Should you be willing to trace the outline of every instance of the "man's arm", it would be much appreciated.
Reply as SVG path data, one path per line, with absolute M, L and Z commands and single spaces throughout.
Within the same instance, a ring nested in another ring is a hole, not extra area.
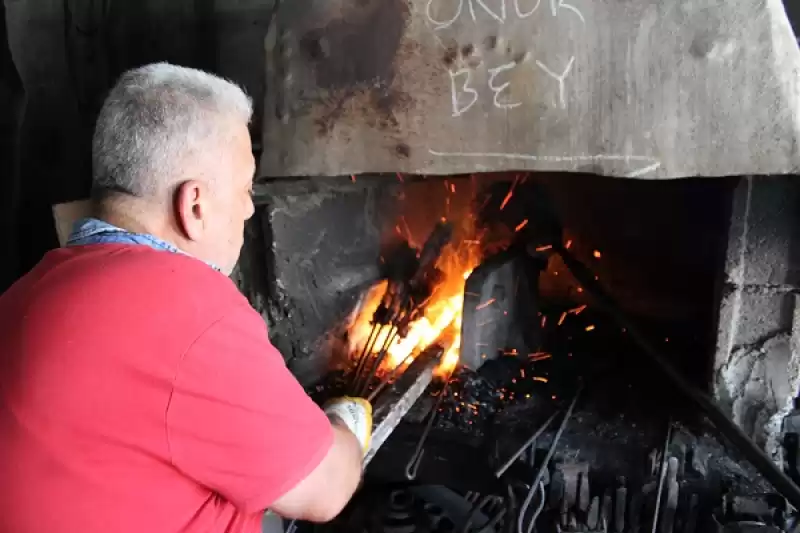
M 173 464 L 189 477 L 219 494 L 245 512 L 258 512 L 269 508 L 282 516 L 313 521 L 325 521 L 334 517 L 347 503 L 358 485 L 362 469 L 363 446 L 344 423 L 331 421 L 311 400 L 287 368 L 281 356 L 269 342 L 263 319 L 251 309 L 242 306 L 212 326 L 189 348 L 178 370 L 167 412 L 167 438 Z
M 363 450 L 360 443 L 344 423 L 337 419 L 332 419 L 332 425 L 334 433 L 333 443 L 322 461 L 309 475 L 272 504 L 269 508 L 285 518 L 298 519 L 315 522 L 327 522 L 337 516 L 349 501 L 359 484 L 361 478 Z

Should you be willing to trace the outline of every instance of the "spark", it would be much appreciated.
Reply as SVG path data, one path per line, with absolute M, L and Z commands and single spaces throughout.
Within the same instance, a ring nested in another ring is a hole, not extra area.
M 450 183 L 450 192 L 454 194 L 455 194 L 456 191 L 455 184 Z
M 546 325 L 547 320 L 547 316 L 545 315 L 546 316 L 542 316 L 541 322 L 541 326 L 543 329 Z
M 541 252 L 549 250 L 550 250 L 554 247 L 551 245 L 543 245 L 545 246 L 540 246 L 536 248 L 537 253 L 538 252 Z
M 356 178 L 355 174 L 351 174 L 351 181 L 355 183 L 356 182 Z
M 500 208 L 501 212 L 506 206 L 510 200 L 513 195 L 514 191 L 512 187 L 508 192 L 503 201 L 501 204 Z
M 406 239 L 410 244 L 413 241 L 410 229 L 405 218 L 405 216 L 401 216 L 401 221 L 406 235 Z
M 402 175 L 398 172 L 396 175 L 398 179 L 401 183 L 404 183 L 404 179 Z
M 590 325 L 585 328 L 585 331 L 589 332 L 595 330 L 596 328 L 596 326 L 592 325 Z
M 549 382 L 548 378 L 539 376 L 536 376 L 532 378 L 535 381 L 541 382 L 543 383 L 547 383 Z
M 516 175 L 511 185 L 508 192 L 503 201 L 500 207 L 500 211 L 502 211 L 510 200 L 514 193 L 515 188 L 520 179 L 519 175 Z
M 518 232 L 524 228 L 528 223 L 529 222 L 528 219 L 524 219 L 520 224 L 516 226 L 515 231 L 516 232 Z
M 570 249 L 572 245 L 573 241 L 571 239 L 567 241 L 565 245 L 565 249 Z
M 496 298 L 492 298 L 481 304 L 476 307 L 476 310 L 480 310 L 485 308 L 487 307 L 496 301 Z
M 558 326 L 561 326 L 564 322 L 568 314 L 566 311 L 564 312 L 562 312 L 558 322 Z
M 601 252 L 599 250 L 595 250 L 593 251 L 593 255 L 596 259 L 600 259 L 602 256 Z
M 576 308 L 572 309 L 571 308 L 568 312 L 575 315 L 578 315 L 584 311 L 588 306 L 586 305 L 582 305 Z

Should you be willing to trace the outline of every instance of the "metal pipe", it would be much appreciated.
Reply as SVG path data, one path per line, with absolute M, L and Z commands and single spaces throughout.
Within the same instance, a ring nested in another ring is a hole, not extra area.
M 608 295 L 594 277 L 590 270 L 565 249 L 558 244 L 553 249 L 562 259 L 564 263 L 584 289 L 604 311 L 614 318 L 618 324 L 626 329 L 631 338 L 635 340 L 649 358 L 670 380 L 679 390 L 699 407 L 718 430 L 761 474 L 780 493 L 785 497 L 794 508 L 800 509 L 800 488 L 780 469 L 772 461 L 725 413 L 711 398 L 684 378 L 652 342 L 639 329 L 626 315 L 612 297 Z

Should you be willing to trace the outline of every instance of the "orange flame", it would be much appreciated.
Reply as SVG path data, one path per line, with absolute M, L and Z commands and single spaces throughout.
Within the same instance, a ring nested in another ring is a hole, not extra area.
M 423 316 L 410 324 L 407 335 L 403 338 L 396 334 L 396 328 L 383 327 L 373 345 L 372 353 L 377 354 L 390 338 L 382 370 L 390 371 L 405 361 L 409 362 L 426 348 L 438 340 L 444 344 L 446 349 L 436 373 L 440 376 L 448 375 L 457 365 L 460 354 L 461 327 L 464 297 L 465 281 L 480 260 L 479 253 L 475 246 L 468 246 L 466 241 L 462 240 L 459 245 L 447 245 L 436 265 L 444 274 L 443 281 L 435 287 L 429 302 L 424 309 Z M 367 342 L 372 328 L 372 318 L 387 288 L 387 282 L 383 281 L 372 288 L 367 295 L 349 331 L 348 341 L 350 354 L 360 354 Z

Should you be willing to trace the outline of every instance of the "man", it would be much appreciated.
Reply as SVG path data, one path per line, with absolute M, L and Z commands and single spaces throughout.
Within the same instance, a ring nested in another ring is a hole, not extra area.
M 228 278 L 243 244 L 244 223 L 253 213 L 251 190 L 254 165 L 248 129 L 252 103 L 237 86 L 204 72 L 158 63 L 124 73 L 111 92 L 99 115 L 93 140 L 93 203 L 96 217 L 79 222 L 66 248 L 53 251 L 0 298 L 0 531 L 19 533 L 258 532 L 265 508 L 287 518 L 326 522 L 338 514 L 356 489 L 371 428 L 369 404 L 362 400 L 340 399 L 325 413 L 310 401 L 269 342 L 264 323 Z

